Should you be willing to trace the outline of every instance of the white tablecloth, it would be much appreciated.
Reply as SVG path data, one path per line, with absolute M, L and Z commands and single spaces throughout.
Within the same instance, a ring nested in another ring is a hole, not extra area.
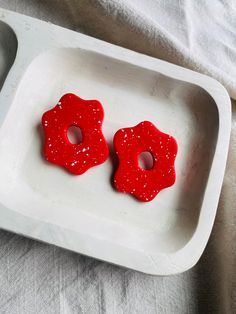
M 111 314 L 141 314 L 164 313 L 168 314 L 201 313 L 236 313 L 236 136 L 236 103 L 233 101 L 233 116 L 231 145 L 226 174 L 216 220 L 208 246 L 198 264 L 191 270 L 179 275 L 168 277 L 153 277 L 115 266 L 15 235 L 4 231 L 0 231 L 0 313 L 13 314 L 83 313 L 90 314 L 104 313 Z M 55 0 L 0 0 L 0 6 L 82 32 L 98 38 L 211 75 L 223 83 L 232 98 L 236 99 L 236 1 L 224 0 L 202 1 L 190 0 L 166 1 L 154 0 L 67 0 L 63 1 Z

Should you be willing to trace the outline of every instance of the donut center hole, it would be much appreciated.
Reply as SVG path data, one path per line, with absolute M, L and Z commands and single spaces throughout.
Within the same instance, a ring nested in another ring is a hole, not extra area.
M 71 144 L 80 144 L 82 142 L 83 138 L 82 132 L 80 128 L 77 126 L 72 126 L 68 128 L 67 133 L 68 138 Z
M 139 166 L 143 169 L 146 170 L 151 170 L 149 169 L 153 168 L 154 163 L 154 159 L 152 154 L 150 152 L 146 151 L 145 151 L 141 153 L 140 153 L 138 157 Z

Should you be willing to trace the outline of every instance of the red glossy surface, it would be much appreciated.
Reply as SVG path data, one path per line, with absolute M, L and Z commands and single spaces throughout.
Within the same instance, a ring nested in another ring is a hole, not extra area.
M 177 144 L 174 138 L 160 131 L 149 121 L 145 121 L 133 127 L 120 129 L 116 133 L 114 137 L 114 145 L 115 151 L 119 159 L 119 165 L 114 177 L 114 184 L 116 189 L 120 192 L 130 193 L 131 194 L 141 201 L 146 202 L 153 200 L 161 190 L 174 184 L 176 177 L 174 165 L 177 152 Z M 153 165 L 151 169 L 146 170 L 140 167 L 138 159 L 141 152 L 151 152 L 153 159 Z
M 97 100 L 84 100 L 73 94 L 65 94 L 54 108 L 44 113 L 42 119 L 42 123 L 45 134 L 44 156 L 50 162 L 64 167 L 72 173 L 78 175 L 82 174 L 90 168 L 96 165 L 103 163 L 108 158 L 109 152 L 107 144 L 102 132 L 102 124 L 104 117 L 104 113 L 102 105 Z M 78 144 L 72 144 L 69 140 L 67 134 L 68 128 L 72 126 L 76 126 L 80 128 L 82 133 L 82 142 Z

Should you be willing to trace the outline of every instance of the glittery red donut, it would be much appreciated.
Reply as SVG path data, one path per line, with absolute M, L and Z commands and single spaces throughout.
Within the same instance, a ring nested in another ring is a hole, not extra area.
M 131 194 L 141 201 L 148 202 L 154 199 L 161 190 L 174 184 L 176 177 L 174 163 L 177 152 L 177 144 L 174 138 L 160 131 L 150 122 L 144 121 L 133 127 L 120 129 L 116 133 L 114 137 L 114 148 L 119 160 L 119 165 L 114 177 L 114 184 L 116 189 L 120 192 L 130 193 Z M 153 158 L 153 165 L 151 169 L 146 170 L 140 167 L 138 159 L 141 152 L 150 152 Z
M 44 113 L 42 119 L 42 123 L 45 134 L 44 154 L 47 161 L 64 167 L 72 173 L 78 175 L 82 174 L 90 168 L 104 162 L 108 158 L 109 152 L 107 144 L 102 132 L 102 124 L 104 116 L 104 112 L 101 104 L 96 100 L 84 100 L 73 94 L 65 94 L 54 108 Z M 67 134 L 68 128 L 72 126 L 76 126 L 80 128 L 82 135 L 82 142 L 78 144 L 72 144 L 69 140 Z

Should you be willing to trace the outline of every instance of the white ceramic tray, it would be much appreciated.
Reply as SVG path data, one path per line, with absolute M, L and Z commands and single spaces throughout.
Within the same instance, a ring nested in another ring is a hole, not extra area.
M 224 88 L 216 81 L 204 75 L 152 58 L 41 21 L 0 9 L 0 76 L 2 87 L 0 94 L 0 227 L 21 234 L 103 260 L 147 273 L 159 275 L 173 274 L 187 270 L 198 261 L 208 240 L 214 221 L 224 173 L 230 136 L 231 114 L 230 100 Z M 55 105 L 61 96 L 68 92 L 72 92 L 85 99 L 97 99 L 101 101 L 105 110 L 104 133 L 112 150 L 112 135 L 121 127 L 132 126 L 143 120 L 150 120 L 164 132 L 171 134 L 177 139 L 179 150 L 176 161 L 177 181 L 173 187 L 163 190 L 151 203 L 140 203 L 129 196 L 114 191 L 109 182 L 114 169 L 111 158 L 103 165 L 93 168 L 81 176 L 73 176 L 59 168 L 46 163 L 41 155 L 43 137 L 40 124 L 42 113 Z

